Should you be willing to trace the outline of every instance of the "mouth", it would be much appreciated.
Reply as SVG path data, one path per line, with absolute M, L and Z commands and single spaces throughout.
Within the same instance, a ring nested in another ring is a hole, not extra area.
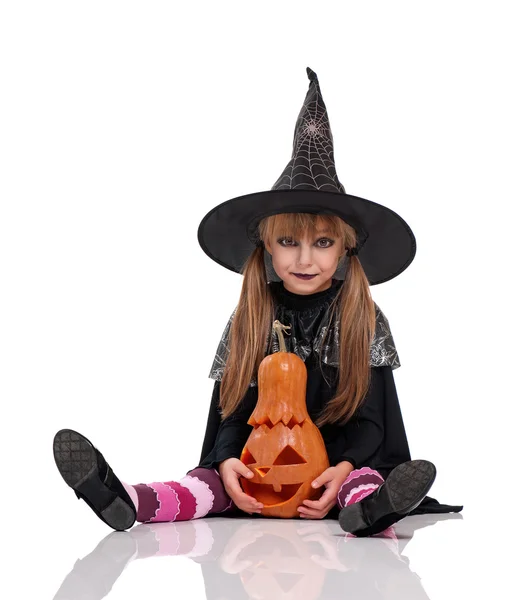
M 299 279 L 304 280 L 309 280 L 314 278 L 317 274 L 309 275 L 308 274 L 292 273 L 293 275 Z

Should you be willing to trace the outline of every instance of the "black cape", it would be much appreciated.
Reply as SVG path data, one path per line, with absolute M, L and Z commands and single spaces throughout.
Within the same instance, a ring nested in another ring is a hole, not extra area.
M 412 460 L 392 371 L 400 365 L 387 319 L 376 305 L 376 334 L 371 349 L 370 365 L 376 367 L 374 377 L 380 378 L 381 406 L 383 421 L 383 434 L 379 445 L 365 461 L 366 466 L 377 470 L 385 480 L 395 466 Z M 287 291 L 280 282 L 271 284 L 277 307 L 275 317 L 285 324 L 291 323 L 293 334 L 286 341 L 305 362 L 311 376 L 311 366 L 321 358 L 322 362 L 337 372 L 339 349 L 335 342 L 339 339 L 336 322 L 331 326 L 323 356 L 319 352 L 319 340 L 326 325 L 327 307 L 343 282 L 334 280 L 332 287 L 328 290 L 307 296 L 300 296 Z M 239 432 L 242 438 L 237 446 L 217 451 L 216 443 L 221 421 L 219 406 L 219 393 L 223 367 L 227 357 L 227 336 L 235 310 L 223 333 L 209 376 L 216 380 L 211 400 L 199 465 L 207 468 L 216 467 L 216 459 L 223 460 L 228 456 L 239 456 L 251 429 L 246 423 L 256 400 L 256 381 L 252 381 L 245 398 L 247 405 L 239 415 L 243 424 Z M 443 504 L 427 495 L 419 506 L 409 514 L 460 512 L 464 506 Z M 336 519 L 340 509 L 335 506 L 327 517 Z M 272 339 L 272 351 L 276 351 L 277 339 Z M 311 418 L 315 420 L 315 415 L 309 409 Z

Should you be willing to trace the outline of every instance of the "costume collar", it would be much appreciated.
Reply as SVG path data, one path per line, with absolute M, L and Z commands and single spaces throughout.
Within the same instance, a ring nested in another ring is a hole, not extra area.
M 316 293 L 303 295 L 294 293 L 288 290 L 284 286 L 283 281 L 275 282 L 270 282 L 269 286 L 277 303 L 288 309 L 299 311 L 307 310 L 325 304 L 329 304 L 335 297 L 343 282 L 342 280 L 332 279 L 332 284 L 330 288 Z

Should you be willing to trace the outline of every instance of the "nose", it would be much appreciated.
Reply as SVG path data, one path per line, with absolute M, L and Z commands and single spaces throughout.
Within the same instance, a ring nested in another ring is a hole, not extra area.
M 299 251 L 298 265 L 305 266 L 311 266 L 312 254 L 312 250 L 309 244 L 301 244 Z

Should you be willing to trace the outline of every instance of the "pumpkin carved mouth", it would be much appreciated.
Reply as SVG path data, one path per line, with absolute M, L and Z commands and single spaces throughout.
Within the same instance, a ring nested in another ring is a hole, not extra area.
M 271 483 L 261 483 L 248 480 L 243 483 L 246 487 L 246 493 L 255 497 L 267 507 L 284 503 L 293 498 L 303 483 L 282 484 L 275 480 Z M 285 466 L 290 467 L 302 465 L 308 462 L 295 450 L 291 446 L 287 445 L 280 453 L 274 461 L 273 465 L 269 466 L 255 466 L 256 462 L 247 449 L 243 453 L 243 462 L 248 466 L 262 479 L 271 471 L 273 467 Z
M 257 499 L 264 504 L 265 507 L 274 506 L 286 502 L 295 496 L 299 489 L 303 485 L 302 483 L 294 484 L 287 484 L 277 485 L 281 488 L 280 491 L 276 491 L 274 484 L 264 484 L 248 481 L 243 484 L 247 487 L 247 493 L 252 496 L 256 495 Z

